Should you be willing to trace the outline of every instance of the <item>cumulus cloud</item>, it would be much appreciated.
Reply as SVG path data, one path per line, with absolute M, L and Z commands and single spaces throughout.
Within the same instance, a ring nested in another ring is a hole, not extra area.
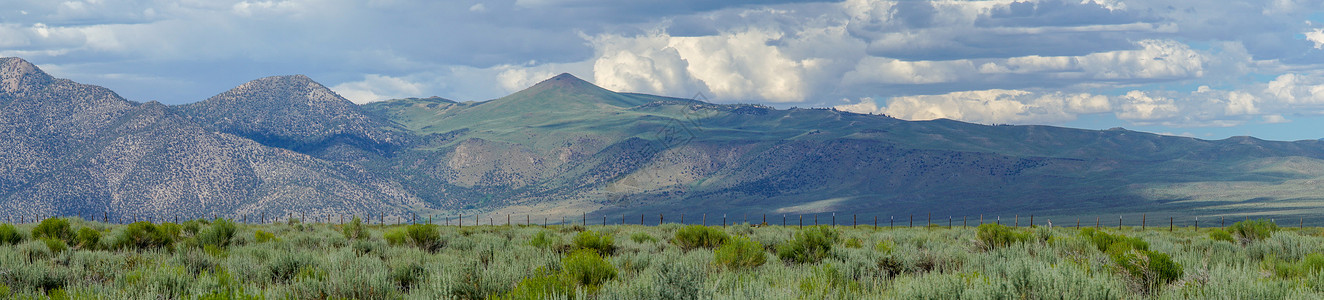
M 595 82 L 605 88 L 617 91 L 636 92 L 669 95 L 686 94 L 702 92 L 708 92 L 688 71 L 689 63 L 678 50 L 670 45 L 671 37 L 660 33 L 655 33 L 647 35 L 634 37 L 607 35 L 590 38 L 598 52 L 593 62 L 593 74 Z
M 995 90 L 962 91 L 936 95 L 925 95 L 893 97 L 883 106 L 877 105 L 872 98 L 864 98 L 858 103 L 834 106 L 836 109 L 860 113 L 882 114 L 901 119 L 914 120 L 953 119 L 987 124 L 998 123 L 1034 124 L 1051 123 L 1060 123 L 1076 119 L 1078 115 L 1108 112 L 1112 108 L 1109 99 L 1104 96 L 1085 93 L 1064 93 L 1060 92 L 1040 93 L 1021 90 Z
M 1173 98 L 1137 90 L 1133 90 L 1119 97 L 1119 109 L 1116 114 L 1118 118 L 1143 124 L 1151 123 L 1162 120 L 1172 119 L 1176 117 L 1181 113 L 1176 104 L 1176 102 Z
M 549 71 L 541 71 L 524 68 L 517 68 L 502 66 L 504 70 L 497 75 L 497 81 L 501 87 L 508 91 L 517 91 L 528 87 L 548 78 L 555 76 L 556 73 Z
M 711 36 L 677 37 L 659 32 L 636 36 L 603 35 L 591 38 L 599 54 L 594 60 L 594 76 L 600 84 L 614 90 L 659 93 L 666 94 L 704 92 L 723 99 L 754 99 L 772 102 L 802 102 L 810 93 L 808 73 L 817 71 L 821 65 L 821 59 L 792 57 L 770 43 L 786 39 L 785 34 L 772 30 L 756 28 Z
M 1324 49 L 1324 28 L 1316 28 L 1304 33 L 1307 40 L 1313 42 L 1315 49 Z
M 331 87 L 331 89 L 347 99 L 359 104 L 385 100 L 409 97 L 420 97 L 424 88 L 422 84 L 411 82 L 405 79 L 374 74 L 370 74 L 365 76 L 362 81 L 347 82 Z

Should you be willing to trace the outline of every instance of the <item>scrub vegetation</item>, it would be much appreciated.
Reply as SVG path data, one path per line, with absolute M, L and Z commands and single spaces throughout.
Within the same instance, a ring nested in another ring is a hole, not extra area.
M 973 227 L 772 226 L 760 225 L 696 226 L 683 224 L 586 226 L 476 226 L 332 224 L 297 222 L 255 225 L 223 220 L 191 220 L 181 224 L 144 222 L 116 225 L 69 218 L 45 220 L 35 224 L 0 224 L 0 297 L 21 299 L 146 298 L 195 299 L 963 299 L 1324 299 L 1324 229 L 1279 227 L 1267 220 L 1251 220 L 1223 228 L 1090 228 L 981 226 Z

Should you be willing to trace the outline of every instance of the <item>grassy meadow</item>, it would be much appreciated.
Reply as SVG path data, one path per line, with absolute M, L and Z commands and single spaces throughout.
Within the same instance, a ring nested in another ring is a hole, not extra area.
M 1226 228 L 1122 228 L 1014 228 L 990 224 L 977 227 L 767 226 L 626 225 L 556 226 L 464 226 L 277 223 L 261 225 L 239 224 L 224 220 L 114 225 L 71 218 L 46 220 L 38 224 L 0 225 L 0 296 L 17 299 L 795 299 L 1324 299 L 1324 231 L 1319 228 L 1279 228 L 1267 221 L 1245 221 Z

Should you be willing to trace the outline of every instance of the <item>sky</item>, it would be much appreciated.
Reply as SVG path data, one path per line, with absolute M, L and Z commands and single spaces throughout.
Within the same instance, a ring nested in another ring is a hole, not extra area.
M 398 0 L 271 0 L 80 1 L 8 0 L 0 10 L 0 56 L 20 56 L 55 76 L 108 87 L 130 100 L 180 104 L 200 101 L 248 81 L 266 76 L 305 74 L 358 104 L 405 97 L 439 96 L 460 101 L 481 101 L 500 97 L 565 71 L 612 90 L 689 98 L 699 94 L 716 103 L 756 103 L 779 107 L 826 107 L 911 120 L 945 118 L 984 124 L 1038 124 L 1093 129 L 1120 128 L 1208 139 L 1247 135 L 1273 140 L 1324 139 L 1324 5 L 1323 1 L 1255 0 L 876 1 L 872 0 L 814 1 L 606 0 L 422 1 Z

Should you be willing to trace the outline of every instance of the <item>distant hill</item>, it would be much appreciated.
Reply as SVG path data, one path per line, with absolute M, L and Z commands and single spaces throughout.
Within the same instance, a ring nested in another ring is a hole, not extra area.
M 303 75 L 261 78 L 201 102 L 174 107 L 127 102 L 105 89 L 52 78 L 21 59 L 8 58 L 0 66 L 0 159 L 0 206 L 22 214 L 78 214 L 103 212 L 168 216 L 171 212 L 234 215 L 298 213 L 452 214 L 532 214 L 552 217 L 582 214 L 767 214 L 836 213 L 898 215 L 1035 215 L 1065 218 L 1138 213 L 1174 216 L 1255 216 L 1305 217 L 1324 223 L 1324 192 L 1318 183 L 1324 174 L 1324 140 L 1280 142 L 1241 137 L 1213 141 L 1116 129 L 1084 130 L 1048 126 L 988 126 L 949 120 L 911 121 L 825 109 L 779 109 L 756 105 L 723 105 L 688 99 L 610 91 L 565 73 L 505 97 L 481 102 L 459 102 L 437 97 L 401 99 L 356 106 Z

